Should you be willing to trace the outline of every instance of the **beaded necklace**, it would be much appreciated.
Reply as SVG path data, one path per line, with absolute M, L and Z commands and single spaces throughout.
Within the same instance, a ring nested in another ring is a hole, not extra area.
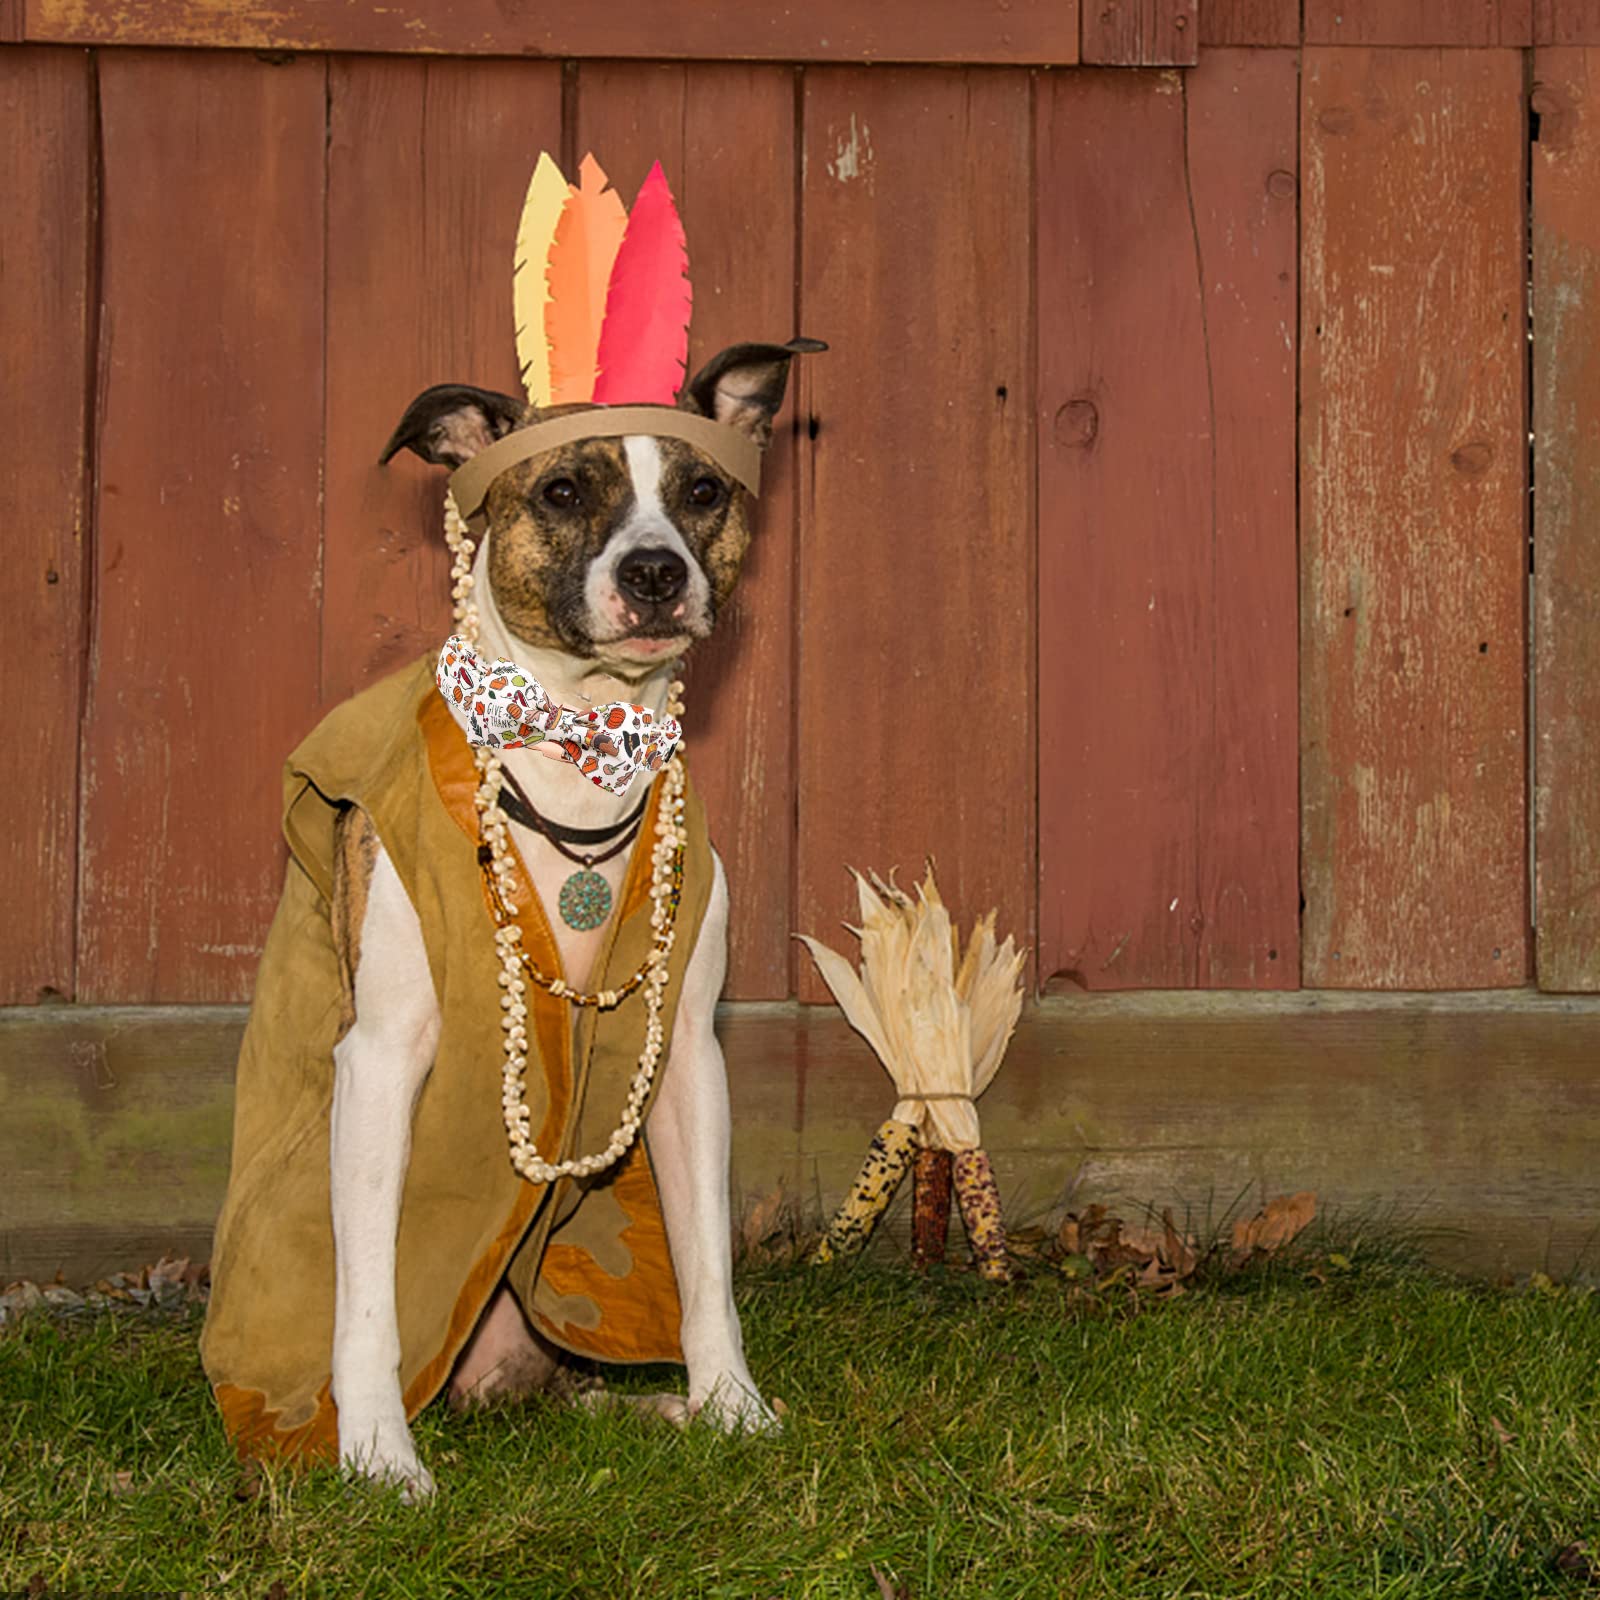
M 479 745 L 474 750 L 480 781 L 473 800 L 479 817 L 479 864 L 484 873 L 495 922 L 504 1041 L 502 1108 L 513 1167 L 529 1182 L 547 1184 L 561 1177 L 586 1177 L 610 1167 L 627 1152 L 640 1127 L 664 1041 L 661 1012 L 681 890 L 686 834 L 683 822 L 685 776 L 681 760 L 671 760 L 660 778 L 663 788 L 657 811 L 651 885 L 653 945 L 640 968 L 620 987 L 587 994 L 539 970 L 521 944 L 521 931 L 511 910 L 516 868 L 505 817 L 497 802 L 506 778 L 497 748 Z M 620 1121 L 603 1151 L 555 1163 L 544 1161 L 534 1145 L 526 1100 L 527 1020 L 526 978 L 575 1006 L 610 1010 L 643 984 L 647 1035 Z M 478 612 L 470 594 L 475 582 L 470 569 L 474 546 L 452 494 L 445 499 L 445 536 L 454 558 L 451 575 L 457 630 L 474 646 L 478 639 Z M 672 681 L 666 710 L 681 719 L 683 711 L 681 680 Z

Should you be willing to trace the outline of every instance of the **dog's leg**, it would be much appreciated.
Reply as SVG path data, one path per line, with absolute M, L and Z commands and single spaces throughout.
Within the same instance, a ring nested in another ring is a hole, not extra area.
M 732 1286 L 729 1180 L 730 1116 L 724 1059 L 713 1029 L 715 1005 L 725 978 L 729 894 L 722 863 L 713 851 L 714 879 L 708 906 L 687 970 L 662 1083 L 648 1120 L 648 1139 L 683 1311 L 681 1339 L 689 1375 L 688 1407 L 730 1430 L 776 1427 L 776 1418 L 761 1399 L 746 1364 Z
M 334 1086 L 330 1132 L 331 1198 L 335 1256 L 335 1319 L 332 1359 L 332 1393 L 338 1409 L 340 1461 L 379 1481 L 399 1483 L 411 1499 L 432 1493 L 433 1480 L 417 1459 L 401 1396 L 395 1278 L 396 1236 L 403 1181 L 409 1159 L 412 1112 L 437 1048 L 441 1023 L 419 921 L 396 872 L 365 814 L 356 809 L 341 818 L 335 855 L 334 938 L 346 987 L 342 1035 L 334 1049 Z

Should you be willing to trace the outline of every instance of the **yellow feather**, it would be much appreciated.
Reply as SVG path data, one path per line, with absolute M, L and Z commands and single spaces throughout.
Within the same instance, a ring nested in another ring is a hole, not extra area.
M 550 354 L 546 333 L 545 307 L 549 299 L 547 263 L 558 222 L 571 190 L 554 159 L 547 153 L 541 153 L 528 187 L 516 242 L 513 288 L 517 352 L 523 382 L 531 404 L 542 407 L 551 404 Z

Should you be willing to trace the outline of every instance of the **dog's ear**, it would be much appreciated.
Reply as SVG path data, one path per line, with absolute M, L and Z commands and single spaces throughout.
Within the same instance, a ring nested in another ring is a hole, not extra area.
M 380 465 L 386 465 L 401 448 L 408 448 L 429 463 L 455 468 L 461 466 L 488 445 L 513 430 L 524 420 L 528 409 L 523 401 L 508 395 L 464 385 L 436 385 L 424 391 L 410 404 L 380 456 Z
M 773 421 L 784 400 L 792 356 L 825 351 L 827 344 L 813 339 L 798 338 L 784 345 L 749 343 L 732 346 L 717 355 L 685 386 L 679 406 L 735 427 L 751 436 L 763 449 L 771 442 Z

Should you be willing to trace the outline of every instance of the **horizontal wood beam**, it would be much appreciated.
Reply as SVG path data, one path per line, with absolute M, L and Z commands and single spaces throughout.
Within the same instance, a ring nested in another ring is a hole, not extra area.
M 157 6 L 104 7 L 95 0 L 27 0 L 24 35 L 30 40 L 93 45 L 186 46 L 262 50 L 596 58 L 942 63 L 1017 65 L 1074 64 L 1079 50 L 1079 0 L 973 0 L 930 6 L 923 0 L 816 0 L 805 6 L 772 7 L 728 0 L 615 0 L 607 6 L 550 6 L 530 0 L 430 0 L 402 7 L 364 0 L 172 0 Z
M 1048 999 L 1026 1010 L 1005 1065 L 982 1105 L 985 1136 L 1013 1217 L 1039 1216 L 1071 1188 L 1074 1203 L 1188 1206 L 1195 1224 L 1280 1192 L 1313 1189 L 1324 1207 L 1396 1215 L 1424 1231 L 1436 1259 L 1483 1272 L 1594 1269 L 1600 1177 L 1591 1156 L 1600 1135 L 1600 999 L 1512 993 L 1388 995 L 1306 993 L 1135 993 Z M 163 1249 L 203 1256 L 227 1177 L 233 1065 L 245 1019 L 244 1007 L 58 1008 L 0 1010 L 0 1172 L 0 1278 L 85 1280 L 151 1260 Z M 773 1003 L 723 1006 L 718 1017 L 735 1106 L 735 1193 L 747 1201 L 784 1184 L 814 1209 L 833 1206 L 849 1184 L 870 1134 L 893 1104 L 889 1082 L 833 1007 Z

